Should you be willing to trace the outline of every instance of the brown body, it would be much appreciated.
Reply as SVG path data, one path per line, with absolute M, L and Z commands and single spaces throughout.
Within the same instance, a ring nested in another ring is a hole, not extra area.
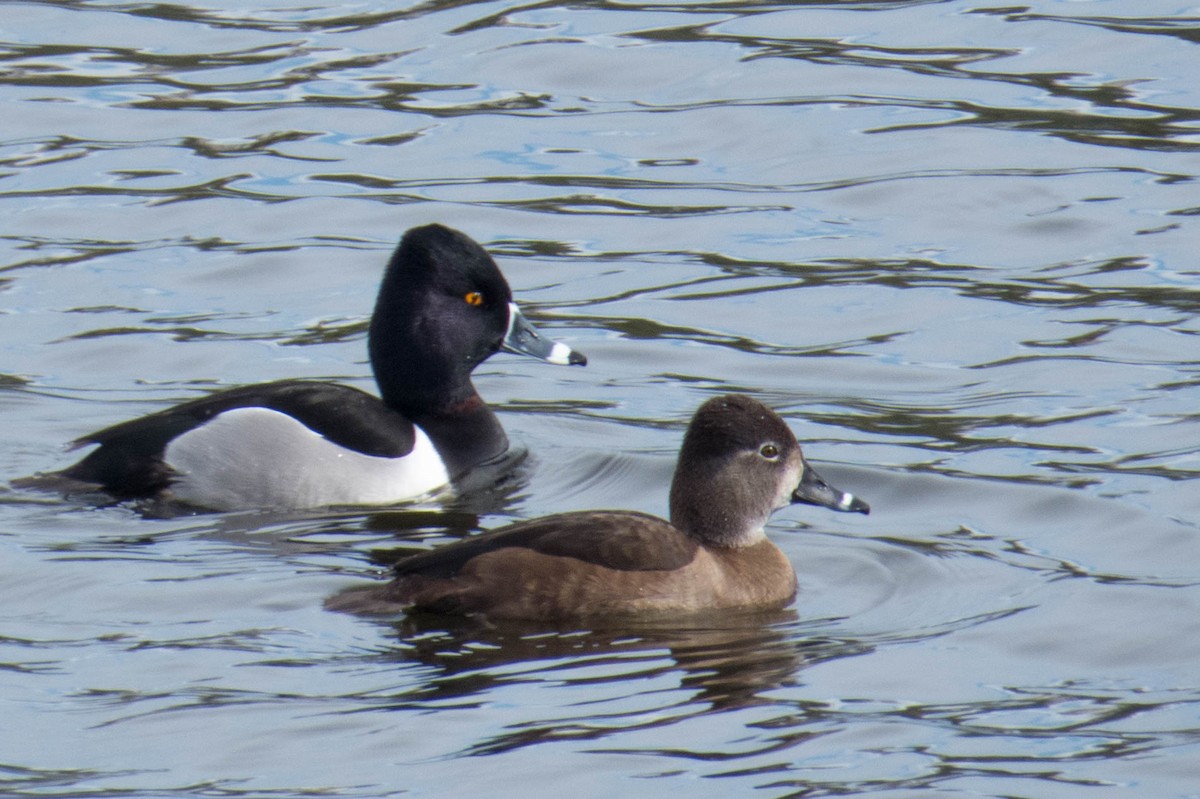
M 487 549 L 475 552 L 451 546 L 401 562 L 395 581 L 377 595 L 387 602 L 429 611 L 460 614 L 483 614 L 495 618 L 553 619 L 602 615 L 681 613 L 730 608 L 781 608 L 791 602 L 796 592 L 795 574 L 789 559 L 766 537 L 744 548 L 703 547 L 663 520 L 648 515 L 625 512 L 589 512 L 548 517 L 505 529 Z M 554 530 L 540 538 L 529 533 Z M 557 536 L 571 536 L 574 540 L 567 543 Z
M 691 613 L 732 609 L 778 609 L 792 602 L 797 590 L 795 573 L 787 557 L 766 538 L 763 528 L 773 510 L 798 501 L 845 511 L 868 513 L 867 504 L 832 488 L 809 468 L 790 429 L 774 412 L 748 397 L 732 395 L 710 399 L 699 409 L 687 430 L 670 493 L 670 522 L 644 513 L 625 511 L 589 511 L 559 514 L 516 524 L 399 560 L 393 581 L 385 588 L 353 589 L 330 599 L 329 608 L 360 612 L 411 610 L 502 618 L 546 620 L 608 616 Z

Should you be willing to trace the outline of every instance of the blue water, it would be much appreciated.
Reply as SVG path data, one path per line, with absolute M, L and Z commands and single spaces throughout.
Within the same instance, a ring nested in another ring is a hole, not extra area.
M 0 794 L 17 797 L 563 796 L 1200 797 L 1200 503 L 1193 484 L 1200 467 L 1200 335 L 1198 8 L 1165 0 L 1038 0 L 1021 6 L 959 2 L 581 4 L 75 1 L 6 3 L 0 11 L 0 594 Z M 214 388 L 288 377 L 330 378 L 371 390 L 364 331 L 384 261 L 404 228 L 434 220 L 457 227 L 490 247 L 534 323 L 589 355 L 589 367 L 569 370 L 499 354 L 477 372 L 477 386 L 530 457 L 510 482 L 448 508 L 157 517 L 2 485 L 74 461 L 65 441 Z M 869 518 L 795 506 L 777 513 L 768 531 L 797 567 L 802 594 L 786 613 L 553 629 L 429 619 L 363 619 L 323 610 L 328 595 L 378 578 L 396 553 L 559 510 L 618 507 L 660 513 L 685 421 L 706 397 L 736 389 L 777 407 L 826 478 L 872 503 Z

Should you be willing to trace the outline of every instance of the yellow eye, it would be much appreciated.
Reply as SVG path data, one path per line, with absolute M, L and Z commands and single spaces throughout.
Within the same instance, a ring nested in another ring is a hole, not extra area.
M 769 460 L 775 460 L 779 455 L 779 449 L 773 444 L 767 444 L 763 446 L 759 450 L 761 456 Z
M 476 307 L 482 306 L 484 302 L 484 298 L 482 293 L 477 291 L 472 291 L 463 296 L 464 301 L 469 305 Z

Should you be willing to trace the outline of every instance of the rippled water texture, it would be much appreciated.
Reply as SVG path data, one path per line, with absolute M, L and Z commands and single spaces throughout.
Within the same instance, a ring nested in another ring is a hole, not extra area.
M 502 355 L 483 365 L 477 384 L 531 458 L 512 482 L 449 509 L 163 517 L 0 487 L 0 792 L 7 796 L 735 796 L 1200 797 L 1200 426 L 1198 6 L 1173 0 L 800 2 L 572 3 L 23 0 L 0 7 L 0 481 L 67 465 L 66 440 L 215 387 L 286 377 L 325 377 L 371 389 L 363 335 L 382 265 L 403 228 L 439 220 L 491 247 L 535 323 L 589 354 L 589 368 L 568 370 Z M 780 409 L 826 477 L 872 502 L 869 518 L 794 506 L 777 514 L 769 530 L 800 572 L 801 599 L 782 615 L 704 618 L 600 629 L 497 627 L 423 619 L 370 620 L 324 611 L 325 597 L 373 578 L 397 552 L 558 510 L 620 506 L 660 513 L 683 425 L 707 396 L 745 390 Z

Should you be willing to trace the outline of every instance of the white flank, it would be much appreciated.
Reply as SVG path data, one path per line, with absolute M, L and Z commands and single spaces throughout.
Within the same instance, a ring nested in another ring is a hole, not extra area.
M 333 505 L 364 505 L 387 504 L 419 498 L 449 484 L 449 474 L 427 435 L 417 427 L 413 451 L 402 458 L 371 457 L 335 444 L 284 413 L 258 407 L 233 409 L 174 439 L 165 450 L 165 462 L 180 475 L 170 491 L 178 499 L 215 510 L 254 508 L 303 508 Z

